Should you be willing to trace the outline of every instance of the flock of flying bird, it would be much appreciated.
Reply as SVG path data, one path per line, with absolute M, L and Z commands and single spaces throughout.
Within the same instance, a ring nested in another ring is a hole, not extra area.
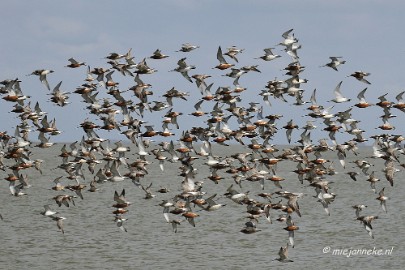
M 278 261 L 288 262 L 288 247 L 294 247 L 294 232 L 300 228 L 294 223 L 302 217 L 298 201 L 305 193 L 283 190 L 284 181 L 290 181 L 277 174 L 277 164 L 289 161 L 296 163 L 297 182 L 314 189 L 315 199 L 324 209 L 327 215 L 331 214 L 328 206 L 336 199 L 327 177 L 336 173 L 333 162 L 322 157 L 325 153 L 335 152 L 342 168 L 347 168 L 346 159 L 348 154 L 358 156 L 357 144 L 374 139 L 372 158 L 383 159 L 385 163 L 384 174 L 387 181 L 384 185 L 394 186 L 395 174 L 402 165 L 398 156 L 405 153 L 401 143 L 405 137 L 391 133 L 395 128 L 390 122 L 393 108 L 405 112 L 404 91 L 396 95 L 397 102 L 388 101 L 385 93 L 376 104 L 367 103 L 365 96 L 367 87 L 358 94 L 358 102 L 350 106 L 344 111 L 332 113 L 334 106 L 326 107 L 317 103 L 315 89 L 309 101 L 305 101 L 303 85 L 308 81 L 301 76 L 306 67 L 300 65 L 298 52 L 301 46 L 291 30 L 282 34 L 283 39 L 279 44 L 291 59 L 291 63 L 284 68 L 286 79 L 268 81 L 264 89 L 256 93 L 241 86 L 238 79 L 250 72 L 260 72 L 259 65 L 237 67 L 239 54 L 245 50 L 232 46 L 224 53 L 219 46 L 217 53 L 218 65 L 212 68 L 224 71 L 223 75 L 233 79 L 233 87 L 218 87 L 214 93 L 213 84 L 209 82 L 211 75 L 194 73 L 198 67 L 189 64 L 186 57 L 181 58 L 173 70 L 190 82 L 201 94 L 190 115 L 202 124 L 183 131 L 177 139 L 173 132 L 180 129 L 183 112 L 176 111 L 176 99 L 189 100 L 189 93 L 180 91 L 173 87 L 162 95 L 160 100 L 151 90 L 152 85 L 146 82 L 148 77 L 158 72 L 146 62 L 164 61 L 168 56 L 158 49 L 150 56 L 137 63 L 130 49 L 126 54 L 112 53 L 106 56 L 108 68 L 93 68 L 70 57 L 67 68 L 87 67 L 87 75 L 83 83 L 71 93 L 62 91 L 60 81 L 52 90 L 46 77 L 58 75 L 51 70 L 45 69 L 34 70 L 30 75 L 39 77 L 40 82 L 49 90 L 50 101 L 61 107 L 67 106 L 70 94 L 80 95 L 90 116 L 79 123 L 84 133 L 82 140 L 63 145 L 60 151 L 59 176 L 55 178 L 51 197 L 59 207 L 69 207 L 76 204 L 77 198 L 84 200 L 82 190 L 86 189 L 95 193 L 99 192 L 98 186 L 106 183 L 131 180 L 137 188 L 145 193 L 145 199 L 153 199 L 152 183 L 146 185 L 144 179 L 148 177 L 148 166 L 157 163 L 162 171 L 171 164 L 178 164 L 180 171 L 178 185 L 181 191 L 175 194 L 164 186 L 155 192 L 162 194 L 167 193 L 171 197 L 158 204 L 162 208 L 163 218 L 176 233 L 181 222 L 186 221 L 192 226 L 198 226 L 197 221 L 204 211 L 222 211 L 226 204 L 217 202 L 223 198 L 246 209 L 248 220 L 240 232 L 247 234 L 259 232 L 258 223 L 263 216 L 269 224 L 275 221 L 286 224 L 286 246 L 280 248 Z M 31 147 L 47 148 L 55 147 L 51 138 L 61 133 L 54 118 L 42 110 L 38 102 L 32 107 L 32 98 L 23 94 L 19 79 L 2 80 L 0 91 L 3 100 L 14 105 L 12 110 L 20 121 L 11 136 L 6 131 L 0 132 L 1 153 L 0 167 L 7 175 L 4 179 L 9 182 L 10 193 L 14 196 L 24 196 L 30 184 L 26 170 L 32 168 L 41 172 L 42 159 L 31 159 Z M 283 115 L 271 114 L 265 115 L 265 107 L 274 106 L 275 101 L 292 103 L 297 106 L 309 105 L 306 125 L 299 127 L 292 118 L 284 125 L 279 122 Z M 372 165 L 367 159 L 357 159 L 347 177 L 356 181 L 362 175 L 369 181 L 383 212 L 387 212 L 385 188 L 377 189 L 376 184 L 379 180 L 371 169 Z M 377 127 L 383 133 L 366 138 L 362 129 L 357 125 L 361 122 L 352 117 L 352 111 L 365 109 L 371 106 L 379 106 L 383 112 L 381 125 Z M 125 190 L 114 193 L 114 219 L 118 227 L 125 232 L 125 214 L 130 205 Z M 371 222 L 379 218 L 377 214 L 360 215 L 367 205 L 353 205 L 355 218 L 359 221 L 370 236 L 374 238 Z M 241 145 L 245 151 L 227 156 L 214 156 L 212 150 L 216 144 L 227 146 L 232 143 Z M 58 229 L 64 233 L 63 217 L 47 203 L 41 214 L 56 221 Z M 127 147 L 120 140 L 113 143 L 97 135 L 99 130 L 114 132 L 130 141 L 133 147 Z M 231 182 L 221 197 L 203 190 L 207 183 Z M 281 131 L 285 132 L 290 148 L 278 149 L 272 142 L 274 135 Z M 149 112 L 152 117 L 163 116 L 162 129 L 156 129 L 145 121 L 145 112 Z M 263 63 L 273 61 L 282 56 L 273 53 L 274 48 L 266 48 L 263 55 L 256 58 Z M 116 79 L 119 75 L 133 77 L 134 85 L 128 89 L 120 89 L 120 84 Z M 264 192 L 256 194 L 241 191 L 247 182 L 257 182 Z M 335 98 L 329 102 L 336 103 L 351 102 L 341 92 L 341 81 L 334 90 Z M 243 105 L 242 96 L 245 91 L 258 96 L 263 102 L 252 102 L 247 106 Z M 330 57 L 330 62 L 321 67 L 337 69 L 346 62 L 340 57 Z M 349 75 L 366 85 L 370 85 L 367 72 L 357 71 Z M 208 166 L 210 174 L 201 176 L 193 162 L 197 159 L 204 160 L 203 166 Z M 328 133 L 328 138 L 322 139 L 316 143 L 311 140 L 311 132 L 317 129 Z M 184 43 L 177 54 L 190 55 L 200 47 Z M 352 139 L 339 143 L 335 136 L 339 132 L 346 134 Z M 265 192 L 265 183 L 270 181 L 274 183 L 276 191 L 271 193 Z M 296 144 L 291 144 L 292 132 L 302 131 Z M 39 143 L 34 145 L 31 135 L 37 131 Z M 136 159 L 130 158 L 126 155 L 132 148 L 136 153 Z M 93 176 L 90 183 L 86 183 L 85 170 Z M 212 110 L 204 111 L 202 107 L 211 105 Z M 107 94 L 106 98 L 99 98 L 100 93 Z M 316 122 L 323 126 L 316 127 Z

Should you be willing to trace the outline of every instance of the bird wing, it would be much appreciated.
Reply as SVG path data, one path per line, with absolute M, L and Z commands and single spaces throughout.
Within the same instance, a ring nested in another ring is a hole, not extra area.
M 219 46 L 217 53 L 217 57 L 218 61 L 222 64 L 223 63 L 227 63 L 223 56 L 221 47 Z
M 367 89 L 367 88 L 363 89 L 357 96 L 357 97 L 361 103 L 365 103 L 366 102 L 365 99 L 364 95 Z
M 340 89 L 342 82 L 342 80 L 336 87 L 334 91 L 334 92 L 336 99 L 339 99 L 344 98 L 340 90 Z

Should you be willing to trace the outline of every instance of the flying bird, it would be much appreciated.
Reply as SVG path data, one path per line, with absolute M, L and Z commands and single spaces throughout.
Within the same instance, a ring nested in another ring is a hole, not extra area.
M 197 68 L 193 65 L 188 65 L 185 60 L 187 59 L 185 58 L 181 58 L 177 63 L 178 67 L 170 71 L 175 71 L 181 73 L 182 76 L 190 82 L 193 82 L 188 73 L 191 70 Z
M 352 99 L 344 97 L 341 92 L 341 88 L 340 90 L 342 84 L 342 80 L 336 87 L 334 91 L 335 98 L 330 101 L 332 101 L 336 103 L 339 103 L 348 102 Z
M 370 75 L 370 73 L 361 71 L 356 71 L 354 72 L 347 77 L 351 77 L 350 76 L 355 78 L 360 81 L 367 84 L 372 84 L 367 80 L 364 78 Z
M 263 49 L 265 53 L 264 55 L 257 58 L 255 59 L 261 59 L 265 61 L 271 61 L 277 58 L 281 57 L 281 55 L 275 54 L 271 51 L 275 48 L 266 48 L 264 49 Z
M 336 57 L 332 56 L 334 57 L 329 57 L 331 61 L 328 63 L 320 67 L 329 67 L 335 70 L 336 71 L 338 71 L 337 67 L 341 65 L 346 63 L 346 61 L 345 60 L 341 60 L 342 57 Z
M 217 58 L 220 63 L 217 66 L 213 67 L 221 70 L 224 70 L 234 66 L 234 64 L 231 64 L 227 62 L 223 56 L 222 50 L 220 46 L 218 48 L 217 54 Z
M 50 91 L 50 87 L 48 82 L 47 79 L 47 75 L 54 72 L 53 70 L 45 69 L 40 69 L 33 71 L 30 75 L 34 75 L 39 76 L 40 81 L 44 84 L 49 91 Z

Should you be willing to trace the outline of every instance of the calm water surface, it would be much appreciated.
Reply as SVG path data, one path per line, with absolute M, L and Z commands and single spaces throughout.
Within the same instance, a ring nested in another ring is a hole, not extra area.
M 383 186 L 388 197 L 388 213 L 383 212 L 364 175 L 360 175 L 357 182 L 352 181 L 345 173 L 353 168 L 350 163 L 345 171 L 337 161 L 334 165 L 339 174 L 329 177 L 331 191 L 337 194 L 336 200 L 330 206 L 331 215 L 327 216 L 319 202 L 313 197 L 316 192 L 305 184 L 301 185 L 293 171 L 296 164 L 285 160 L 277 167 L 277 173 L 286 179 L 282 184 L 284 190 L 306 193 L 299 201 L 302 217 L 293 215 L 293 220 L 300 228 L 295 235 L 295 248 L 290 248 L 289 257 L 295 262 L 283 263 L 273 260 L 278 257 L 278 250 L 288 242 L 288 233 L 283 229 L 286 224 L 275 221 L 270 225 L 264 218 L 259 220 L 258 228 L 262 231 L 249 235 L 239 233 L 246 221 L 246 207 L 237 204 L 221 196 L 233 182 L 230 176 L 220 171 L 226 178 L 216 185 L 208 179 L 209 173 L 202 158 L 194 163 L 198 171 L 197 180 L 203 180 L 207 195 L 217 193 L 216 201 L 228 205 L 215 212 L 199 212 L 195 228 L 186 222 L 182 222 L 177 233 L 173 232 L 170 224 L 165 222 L 159 203 L 164 199 L 171 199 L 180 189 L 179 164 L 167 164 L 163 173 L 154 161 L 149 167 L 149 175 L 140 181 L 145 185 L 153 183 L 151 191 L 158 196 L 150 200 L 144 200 L 144 192 L 129 181 L 100 184 L 98 193 L 83 192 L 84 200 L 76 199 L 76 207 L 58 207 L 52 199 L 56 194 L 71 192 L 57 192 L 49 189 L 53 186 L 53 179 L 65 173 L 56 168 L 62 160 L 58 157 L 62 144 L 46 150 L 33 149 L 32 159 L 39 158 L 44 159 L 43 176 L 34 170 L 27 170 L 32 187 L 27 190 L 28 196 L 12 197 L 8 189 L 8 182 L 2 181 L 0 192 L 0 212 L 5 219 L 0 224 L 1 245 L 0 269 L 207 269 L 360 269 L 400 269 L 405 265 L 404 240 L 404 175 L 402 171 L 396 174 L 393 189 L 386 180 L 382 172 L 383 164 L 380 160 L 371 160 L 375 165 L 372 169 L 381 180 L 377 185 L 378 192 Z M 114 190 L 120 191 L 125 187 L 127 199 L 133 203 L 128 209 L 126 226 L 128 233 L 123 232 L 115 225 L 112 205 Z M 361 214 L 380 216 L 372 223 L 375 239 L 371 238 L 355 218 L 354 210 L 350 206 L 359 203 L 369 205 Z M 391 255 L 354 255 L 350 256 L 331 254 L 337 249 L 374 249 L 393 250 Z M 40 214 L 45 204 L 49 204 L 64 217 L 65 235 L 58 231 L 55 222 Z M 261 200 L 256 194 L 262 191 L 259 184 L 245 181 L 242 185 L 242 192 L 250 191 L 250 197 Z M 216 149 L 216 154 L 228 155 L 242 151 L 238 146 Z M 362 149 L 359 156 L 349 154 L 348 161 L 368 157 L 371 153 L 371 149 Z M 277 190 L 273 183 L 266 182 L 264 192 L 273 192 Z M 172 191 L 166 195 L 155 192 L 162 186 L 167 187 Z M 330 153 L 325 158 L 336 159 L 335 153 Z M 74 184 L 65 178 L 63 184 Z M 277 218 L 279 213 L 273 210 L 273 217 Z M 84 183 L 88 184 L 92 178 L 88 177 Z M 130 161 L 135 155 L 127 155 Z M 7 175 L 1 171 L 2 179 Z M 280 200 L 276 197 L 273 202 Z

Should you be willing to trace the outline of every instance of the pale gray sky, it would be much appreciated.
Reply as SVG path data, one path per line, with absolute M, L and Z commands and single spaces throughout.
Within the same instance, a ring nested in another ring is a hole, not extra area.
M 302 47 L 299 53 L 301 64 L 306 67 L 301 77 L 310 81 L 303 85 L 307 101 L 315 87 L 318 93 L 317 102 L 329 106 L 325 101 L 333 98 L 333 90 L 339 81 L 343 81 L 342 92 L 356 101 L 356 95 L 367 86 L 366 98 L 372 103 L 378 102 L 377 97 L 388 92 L 388 99 L 395 101 L 395 96 L 405 88 L 400 78 L 405 67 L 404 27 L 403 13 L 405 1 L 326 1 L 322 0 L 294 1 L 194 1 L 187 0 L 133 1 L 43 1 L 13 1 L 5 0 L 0 10 L 2 41 L 0 45 L 0 80 L 20 78 L 23 93 L 31 96 L 32 107 L 37 100 L 50 119 L 56 118 L 58 128 L 64 132 L 60 136 L 53 137 L 51 141 L 72 141 L 80 139 L 84 132 L 76 127 L 86 118 L 98 121 L 86 111 L 79 95 L 71 93 L 68 106 L 61 108 L 49 102 L 49 92 L 39 81 L 38 76 L 25 76 L 37 69 L 51 69 L 56 71 L 47 78 L 52 88 L 62 80 L 62 91 L 73 91 L 82 84 L 86 74 L 86 67 L 73 70 L 65 67 L 70 56 L 93 67 L 109 67 L 104 58 L 111 52 L 126 53 L 130 47 L 137 63 L 158 48 L 171 57 L 162 61 L 147 60 L 150 66 L 157 69 L 157 73 L 141 78 L 151 84 L 155 99 L 162 100 L 162 94 L 174 86 L 178 89 L 190 93 L 189 102 L 174 100 L 175 109 L 190 113 L 200 96 L 197 87 L 187 81 L 179 74 L 167 71 L 175 68 L 180 58 L 187 57 L 187 62 L 197 67 L 191 74 L 203 73 L 213 75 L 207 82 L 214 83 L 213 89 L 222 86 L 232 86 L 233 79 L 221 76 L 227 72 L 211 69 L 218 64 L 216 53 L 219 45 L 224 49 L 233 45 L 246 49 L 239 57 L 238 66 L 258 64 L 262 73 L 249 73 L 240 78 L 240 84 L 249 89 L 240 96 L 247 102 L 261 100 L 258 95 L 269 80 L 287 78 L 281 70 L 292 60 L 277 43 L 282 41 L 281 33 L 292 28 Z M 307 118 L 297 117 L 307 113 L 305 107 L 297 107 L 274 100 L 271 107 L 265 107 L 265 114 L 281 114 L 280 127 L 294 117 L 301 127 Z M 365 111 L 353 110 L 354 118 L 361 120 L 359 127 L 370 131 L 369 135 L 381 132 L 372 129 L 380 124 L 381 108 L 371 108 Z M 0 131 L 8 130 L 12 135 L 15 127 L 19 122 L 15 114 L 8 114 L 14 104 L 0 100 L 1 124 Z M 347 63 L 336 72 L 332 69 L 319 67 L 329 61 L 329 56 L 343 56 Z M 271 62 L 265 62 L 253 58 L 261 56 L 266 47 L 275 47 L 274 52 L 283 56 Z M 357 70 L 370 71 L 369 86 L 346 76 Z M 206 125 L 201 121 L 184 115 L 180 120 L 180 129 L 187 129 L 194 125 Z M 146 113 L 144 118 L 160 130 L 163 113 Z M 113 78 L 121 84 L 120 90 L 125 90 L 134 83 L 129 76 L 124 77 L 116 72 Z M 187 54 L 175 52 L 186 41 L 198 45 L 199 49 Z M 392 111 L 399 116 L 391 122 L 397 127 L 396 133 L 403 133 L 402 112 Z M 125 139 L 116 132 L 99 132 L 100 136 L 107 138 Z M 273 142 L 280 143 L 286 142 L 284 132 L 280 131 Z M 348 104 L 337 104 L 332 112 L 346 109 Z M 298 140 L 298 132 L 293 134 L 293 141 Z M 33 132 L 32 137 L 36 141 L 37 132 Z M 319 131 L 322 138 L 328 135 Z

